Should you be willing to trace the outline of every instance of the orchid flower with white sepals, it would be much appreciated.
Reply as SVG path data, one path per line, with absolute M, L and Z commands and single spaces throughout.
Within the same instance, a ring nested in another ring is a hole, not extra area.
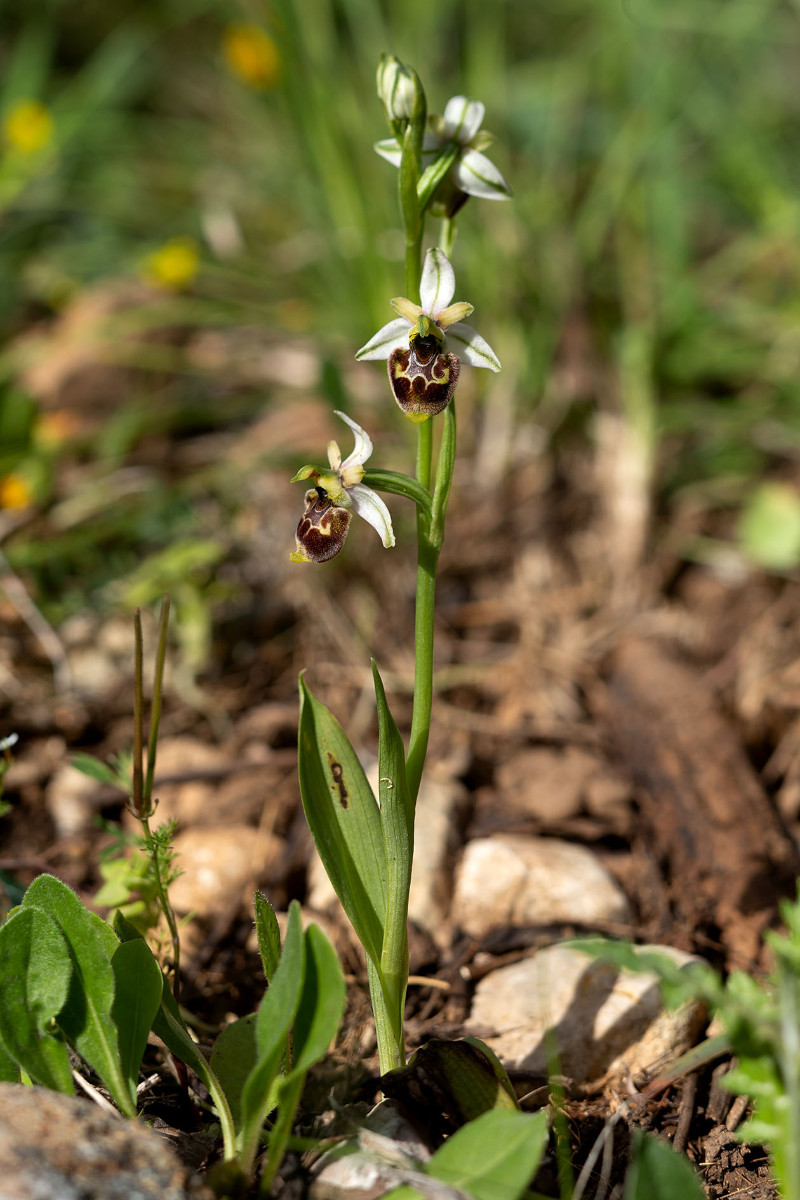
M 344 461 L 336 440 L 330 440 L 327 450 L 330 471 L 311 465 L 304 466 L 293 478 L 292 482 L 312 480 L 315 486 L 306 493 L 306 509 L 297 529 L 296 550 L 289 556 L 295 562 L 322 562 L 334 557 L 342 548 L 348 529 L 352 510 L 368 522 L 380 535 L 384 547 L 389 548 L 396 544 L 390 513 L 382 498 L 372 489 L 362 483 L 365 463 L 372 454 L 373 446 L 369 435 L 345 413 L 336 410 L 336 414 L 352 429 L 355 439 L 355 448 Z
M 480 131 L 486 108 L 481 102 L 462 96 L 454 96 L 448 102 L 442 117 L 434 116 L 430 118 L 431 130 L 424 135 L 422 150 L 422 163 L 423 169 L 432 163 L 440 152 L 449 145 L 456 144 L 460 149 L 450 174 L 457 188 L 468 196 L 497 200 L 508 199 L 512 193 L 502 175 L 494 165 L 481 151 L 487 148 L 493 139 L 490 133 Z M 376 152 L 393 165 L 399 167 L 402 155 L 401 145 L 395 137 L 378 142 L 375 146 Z

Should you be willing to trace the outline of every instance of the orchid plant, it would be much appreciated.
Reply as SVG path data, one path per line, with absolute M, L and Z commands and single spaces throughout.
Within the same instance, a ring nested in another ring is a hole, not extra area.
M 415 616 L 415 672 L 412 720 L 407 749 L 389 708 L 380 674 L 373 661 L 379 732 L 379 786 L 375 796 L 357 756 L 338 721 L 311 692 L 303 676 L 300 681 L 299 780 L 306 816 L 321 859 L 365 952 L 382 1074 L 405 1066 L 403 1016 L 408 974 L 407 914 L 414 839 L 414 813 L 426 757 L 432 710 L 434 605 L 436 575 L 455 460 L 456 438 L 455 392 L 462 365 L 500 371 L 500 361 L 485 339 L 463 320 L 474 311 L 469 301 L 456 300 L 455 272 L 449 259 L 454 243 L 456 214 L 471 196 L 501 200 L 511 194 L 502 176 L 482 152 L 491 139 L 480 131 L 485 106 L 461 96 L 450 99 L 442 117 L 428 116 L 426 97 L 416 72 L 392 56 L 383 56 L 378 69 L 378 92 L 394 137 L 375 146 L 377 153 L 399 168 L 399 200 L 405 243 L 405 296 L 389 301 L 397 316 L 374 334 L 356 354 L 358 360 L 386 360 L 391 391 L 402 412 L 417 428 L 416 476 L 365 467 L 373 448 L 370 436 L 342 411 L 337 413 L 355 435 L 355 449 L 344 461 L 336 441 L 328 445 L 328 467 L 305 465 L 293 478 L 310 484 L 291 559 L 295 562 L 325 563 L 342 550 L 354 512 L 374 527 L 386 549 L 396 545 L 390 513 L 377 490 L 413 499 L 417 510 L 417 582 Z M 422 255 L 426 216 L 442 217 L 439 244 Z M 434 466 L 433 418 L 442 415 L 443 429 Z

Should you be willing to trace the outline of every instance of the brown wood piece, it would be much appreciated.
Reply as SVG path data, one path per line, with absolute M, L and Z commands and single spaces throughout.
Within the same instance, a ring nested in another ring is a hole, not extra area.
M 654 642 L 630 638 L 615 651 L 607 687 L 595 694 L 597 715 L 637 787 L 645 836 L 663 869 L 677 923 L 699 944 L 718 933 L 731 967 L 746 969 L 758 962 L 763 931 L 775 918 L 778 899 L 796 894 L 796 880 L 800 872 L 800 856 L 763 789 L 730 722 L 725 718 L 699 671 L 672 658 Z

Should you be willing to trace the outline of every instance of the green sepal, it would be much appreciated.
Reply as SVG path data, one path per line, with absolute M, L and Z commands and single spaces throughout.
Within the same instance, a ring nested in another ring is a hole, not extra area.
M 301 795 L 307 822 L 328 876 L 367 955 L 378 965 L 381 958 L 386 907 L 386 860 L 379 808 L 358 757 L 338 722 L 326 707 L 314 697 L 301 673 L 299 682 L 301 703 L 298 742 L 298 770 Z

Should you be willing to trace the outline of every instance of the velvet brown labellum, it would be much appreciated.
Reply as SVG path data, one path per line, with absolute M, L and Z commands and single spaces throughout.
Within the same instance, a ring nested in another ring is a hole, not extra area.
M 451 399 L 459 376 L 460 362 L 454 354 L 442 352 L 442 342 L 433 335 L 423 336 L 412 336 L 408 349 L 398 348 L 391 353 L 388 360 L 388 370 L 391 388 L 398 405 L 408 417 L 418 422 L 443 411 Z
M 306 508 L 297 527 L 296 536 L 298 553 L 315 563 L 325 562 L 338 554 L 344 545 L 351 517 L 350 510 L 334 504 L 323 488 L 315 488 L 305 493 Z

